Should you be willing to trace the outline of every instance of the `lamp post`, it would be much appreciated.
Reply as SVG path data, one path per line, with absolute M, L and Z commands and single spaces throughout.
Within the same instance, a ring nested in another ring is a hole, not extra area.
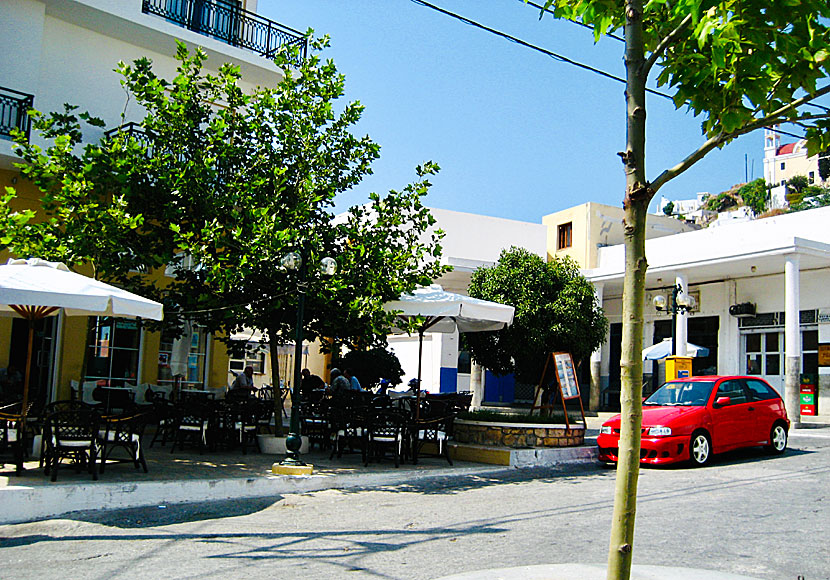
M 666 310 L 672 317 L 671 331 L 672 347 L 672 355 L 676 355 L 676 330 L 677 314 L 681 313 L 685 313 L 691 310 L 695 307 L 696 302 L 693 296 L 685 293 L 681 285 L 677 284 L 672 289 L 671 305 L 668 305 L 665 295 L 660 294 L 654 297 L 653 304 L 658 311 Z
M 283 474 L 311 474 L 312 466 L 306 464 L 300 458 L 300 450 L 302 442 L 300 430 L 299 411 L 301 400 L 301 366 L 305 297 L 308 286 L 307 273 L 307 256 L 302 252 L 291 252 L 282 258 L 281 265 L 288 270 L 296 271 L 298 276 L 297 289 L 297 312 L 295 330 L 294 373 L 291 395 L 292 399 L 289 433 L 286 439 L 286 456 L 279 464 L 275 464 L 272 468 L 272 472 Z M 324 257 L 318 267 L 321 275 L 330 276 L 336 272 L 336 261 L 330 257 Z

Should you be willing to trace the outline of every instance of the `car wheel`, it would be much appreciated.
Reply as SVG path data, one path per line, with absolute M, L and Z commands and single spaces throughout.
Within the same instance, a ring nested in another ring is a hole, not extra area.
M 693 465 L 698 466 L 702 466 L 708 463 L 712 454 L 711 440 L 708 434 L 703 431 L 697 431 L 692 435 L 690 447 L 690 458 Z
M 786 450 L 788 438 L 786 427 L 782 423 L 777 423 L 771 428 L 770 439 L 770 444 L 766 448 L 770 453 L 781 454 Z

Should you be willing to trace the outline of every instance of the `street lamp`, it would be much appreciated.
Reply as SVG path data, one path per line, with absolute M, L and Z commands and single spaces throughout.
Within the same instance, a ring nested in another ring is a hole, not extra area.
M 696 304 L 694 296 L 685 293 L 681 285 L 677 284 L 672 289 L 671 305 L 667 305 L 667 300 L 665 296 L 660 294 L 653 298 L 653 304 L 657 311 L 662 311 L 666 310 L 672 317 L 671 333 L 672 345 L 672 355 L 676 355 L 676 321 L 678 313 L 682 314 L 692 310 Z
M 307 259 L 302 252 L 289 252 L 281 260 L 281 264 L 285 269 L 297 272 L 297 313 L 295 329 L 294 374 L 292 389 L 292 406 L 290 420 L 289 433 L 286 439 L 286 456 L 279 464 L 275 464 L 272 468 L 272 472 L 283 474 L 310 474 L 313 467 L 301 461 L 299 452 L 302 442 L 300 430 L 299 411 L 301 399 L 301 366 L 305 296 L 308 286 L 307 273 Z M 336 261 L 330 257 L 321 258 L 318 268 L 320 274 L 324 276 L 332 276 L 336 271 Z

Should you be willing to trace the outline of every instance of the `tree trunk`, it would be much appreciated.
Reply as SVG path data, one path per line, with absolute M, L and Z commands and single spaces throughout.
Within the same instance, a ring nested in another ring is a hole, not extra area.
M 283 436 L 283 426 L 282 422 L 283 412 L 283 408 L 280 384 L 280 376 L 278 354 L 279 343 L 277 339 L 277 334 L 270 329 L 268 330 L 270 353 L 272 382 L 274 393 L 275 419 L 275 436 L 279 437 Z
M 626 150 L 621 156 L 625 165 L 626 178 L 625 217 L 625 272 L 623 294 L 623 325 L 621 367 L 621 426 L 612 525 L 609 549 L 607 580 L 629 580 L 631 571 L 640 453 L 642 415 L 642 365 L 643 311 L 647 264 L 645 254 L 645 228 L 648 205 L 653 195 L 645 178 L 645 126 L 646 120 L 645 79 L 642 73 L 644 58 L 644 47 L 642 33 L 642 0 L 626 0 L 626 23 L 625 28 L 626 50 L 625 60 L 626 68 L 627 139 Z

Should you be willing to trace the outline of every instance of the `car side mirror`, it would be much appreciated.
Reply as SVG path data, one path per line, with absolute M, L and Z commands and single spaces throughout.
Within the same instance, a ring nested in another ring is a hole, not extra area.
M 714 406 L 717 408 L 729 405 L 731 401 L 731 398 L 727 396 L 721 396 L 716 399 Z

